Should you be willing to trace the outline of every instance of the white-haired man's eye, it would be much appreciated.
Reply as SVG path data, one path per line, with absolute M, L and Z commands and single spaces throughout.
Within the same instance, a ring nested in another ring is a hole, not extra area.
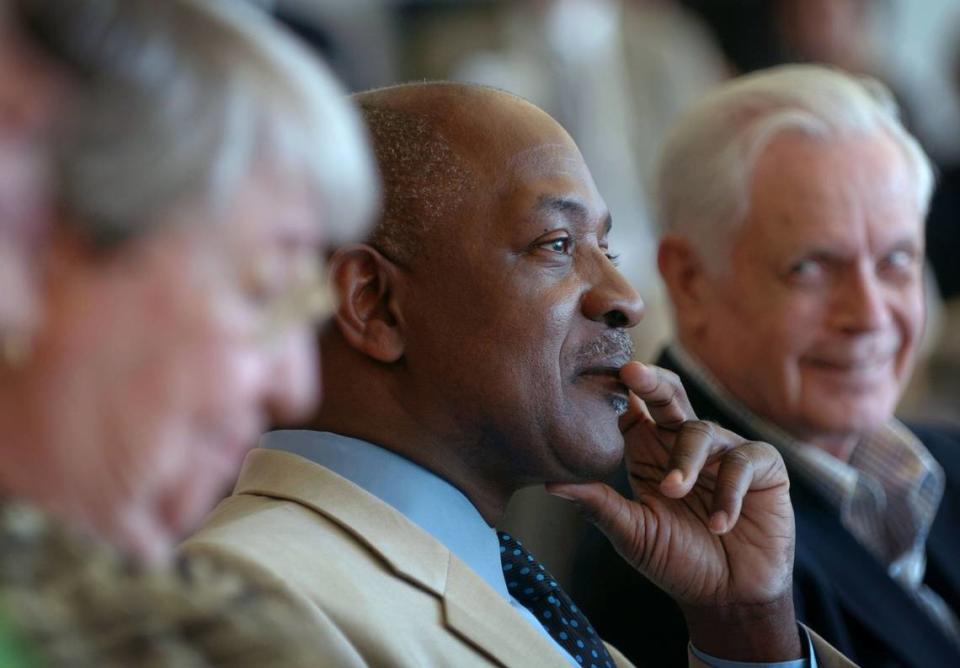
M 916 254 L 904 249 L 898 249 L 886 255 L 882 260 L 882 264 L 887 267 L 898 269 L 909 269 L 916 263 Z
M 823 263 L 815 259 L 807 258 L 794 263 L 788 270 L 788 277 L 790 281 L 800 284 L 807 285 L 814 284 L 822 280 L 826 272 Z

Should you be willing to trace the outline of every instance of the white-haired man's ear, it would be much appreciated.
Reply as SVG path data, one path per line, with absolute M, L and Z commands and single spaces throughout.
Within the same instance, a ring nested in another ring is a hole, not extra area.
M 365 244 L 356 244 L 339 248 L 330 259 L 330 273 L 337 304 L 333 318 L 342 336 L 351 347 L 380 362 L 393 363 L 400 359 L 404 352 L 404 342 L 402 320 L 393 288 L 397 277 L 396 267 L 374 248 Z
M 661 239 L 658 250 L 658 268 L 667 289 L 674 311 L 678 333 L 682 335 L 696 333 L 706 324 L 709 301 L 711 297 L 710 284 L 711 277 L 705 262 L 698 248 L 686 237 L 669 233 Z

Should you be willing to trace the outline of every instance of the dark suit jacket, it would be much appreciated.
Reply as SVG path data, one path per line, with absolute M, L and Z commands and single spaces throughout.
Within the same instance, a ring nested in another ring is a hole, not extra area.
M 791 482 L 791 495 L 796 515 L 797 541 L 794 577 L 794 595 L 799 619 L 864 668 L 895 666 L 923 667 L 960 666 L 960 651 L 886 571 L 842 526 L 834 511 L 805 484 L 794 477 Z M 602 636 L 632 659 L 642 655 L 651 665 L 684 666 L 686 661 L 687 632 L 680 611 L 670 599 L 626 565 L 596 530 L 589 531 L 578 549 L 571 592 Z M 928 563 L 925 582 L 960 614 L 960 429 L 910 426 L 946 471 L 946 491 L 927 543 Z M 714 421 L 749 438 L 756 438 L 745 425 L 722 413 L 701 388 L 685 377 L 667 352 L 656 363 L 680 374 L 694 410 L 700 418 Z M 623 493 L 629 489 L 624 474 L 614 483 Z

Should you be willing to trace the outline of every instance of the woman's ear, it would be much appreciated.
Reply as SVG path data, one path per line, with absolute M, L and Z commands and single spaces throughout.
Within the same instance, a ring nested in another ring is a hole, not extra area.
M 391 363 L 400 359 L 404 352 L 404 341 L 399 310 L 395 297 L 396 266 L 375 249 L 365 244 L 356 244 L 339 248 L 330 259 L 330 273 L 337 304 L 333 319 L 342 336 L 351 347 L 380 362 Z

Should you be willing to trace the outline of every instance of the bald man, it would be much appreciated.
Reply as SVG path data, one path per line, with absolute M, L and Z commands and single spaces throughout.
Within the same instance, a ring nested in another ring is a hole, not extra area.
M 674 375 L 632 362 L 628 331 L 644 314 L 640 298 L 617 271 L 607 241 L 611 218 L 574 143 L 562 128 L 536 107 L 505 93 L 457 84 L 414 84 L 362 94 L 356 98 L 371 128 L 387 197 L 380 224 L 369 242 L 339 250 L 331 264 L 339 308 L 321 338 L 325 402 L 306 430 L 275 432 L 248 458 L 234 494 L 222 503 L 185 549 L 221 558 L 282 583 L 310 615 L 322 610 L 342 629 L 344 641 L 372 666 L 630 666 L 616 650 L 600 641 L 587 619 L 519 540 L 494 529 L 514 491 L 547 482 L 549 491 L 583 505 L 628 561 L 671 593 L 684 609 L 691 633 L 691 661 L 790 661 L 809 666 L 807 635 L 794 624 L 790 583 L 793 546 L 793 520 L 783 462 L 771 447 L 696 420 Z M 625 446 L 639 504 L 627 501 L 596 481 L 621 463 Z M 820 665 L 843 665 L 842 659 L 821 645 Z

